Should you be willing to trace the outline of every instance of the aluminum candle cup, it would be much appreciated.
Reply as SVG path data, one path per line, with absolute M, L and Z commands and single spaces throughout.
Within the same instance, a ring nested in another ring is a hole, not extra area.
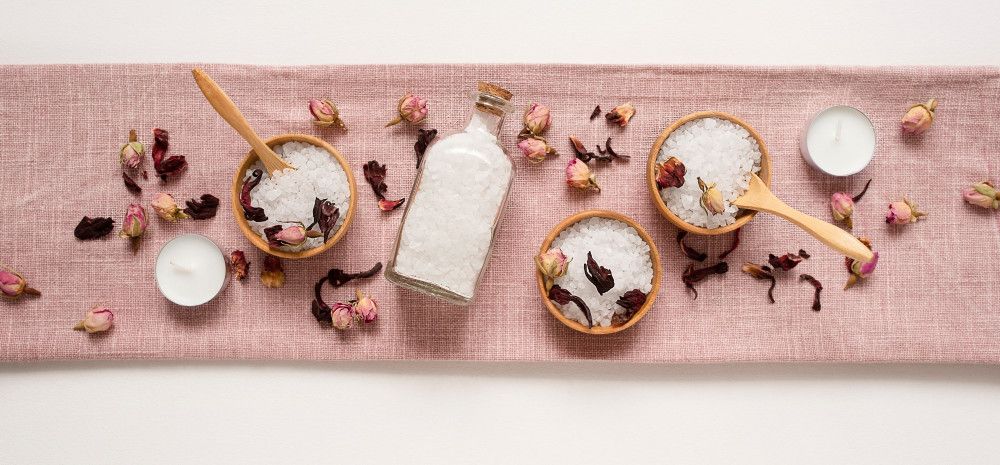
M 858 109 L 843 105 L 837 105 L 826 109 L 816 114 L 805 126 L 800 142 L 800 151 L 804 159 L 813 167 L 827 174 L 835 176 L 848 176 L 859 172 L 865 168 L 873 158 L 876 145 L 876 137 L 874 125 L 868 117 Z
M 202 235 L 189 233 L 178 236 L 167 243 L 160 249 L 155 263 L 154 274 L 157 287 L 162 295 L 170 301 L 181 306 L 192 307 L 204 304 L 215 298 L 225 286 L 228 281 L 228 266 L 223 252 L 213 241 Z

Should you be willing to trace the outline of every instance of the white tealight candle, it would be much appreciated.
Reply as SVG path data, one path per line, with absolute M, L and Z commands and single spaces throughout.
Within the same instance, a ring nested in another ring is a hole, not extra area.
M 222 290 L 227 280 L 228 267 L 223 253 L 215 243 L 202 235 L 194 234 L 183 234 L 166 243 L 160 250 L 156 260 L 154 273 L 157 286 L 163 296 L 172 302 L 182 306 L 196 306 L 209 302 Z
M 805 160 L 813 167 L 825 173 L 836 176 L 847 176 L 862 171 L 873 158 L 876 144 L 875 127 L 866 115 L 856 108 L 841 105 L 828 108 L 815 115 L 806 126 L 800 144 L 800 151 Z

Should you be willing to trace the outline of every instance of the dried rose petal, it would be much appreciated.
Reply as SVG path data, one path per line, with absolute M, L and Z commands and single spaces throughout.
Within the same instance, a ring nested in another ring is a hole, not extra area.
M 770 267 L 757 265 L 749 262 L 742 266 L 741 270 L 756 279 L 765 280 L 770 280 L 770 286 L 768 290 L 768 296 L 770 303 L 774 304 L 775 300 L 773 295 L 773 291 L 776 284 L 776 280 Z
M 800 275 L 800 280 L 807 281 L 815 287 L 814 301 L 812 305 L 812 310 L 817 311 L 821 311 L 820 293 L 823 288 L 822 284 L 817 279 L 810 275 L 806 274 Z
M 248 276 L 250 262 L 247 259 L 245 253 L 241 250 L 235 250 L 231 252 L 230 261 L 230 268 L 234 278 L 242 281 Z
M 414 145 L 414 149 L 416 154 L 417 168 L 420 166 L 423 156 L 431 142 L 435 139 L 438 132 L 436 129 L 418 129 L 418 138 Z
M 133 178 L 123 171 L 122 173 L 123 181 L 126 187 L 131 193 L 135 194 L 139 194 L 142 192 L 142 188 L 135 182 Z
M 251 190 L 258 185 L 262 178 L 263 174 L 263 170 L 259 169 L 255 169 L 248 178 L 245 179 L 241 189 L 240 198 L 240 203 L 247 221 L 262 222 L 268 219 L 264 211 L 261 207 L 254 207 L 252 204 Z
M 220 202 L 218 198 L 210 194 L 204 194 L 200 196 L 200 200 L 190 199 L 185 202 L 187 206 L 183 211 L 192 218 L 196 220 L 201 220 L 213 218 L 216 215 Z
M 720 262 L 713 265 L 700 269 L 696 269 L 693 264 L 689 264 L 682 275 L 682 281 L 688 289 L 690 289 L 694 294 L 694 298 L 697 299 L 698 293 L 694 286 L 697 283 L 714 274 L 725 274 L 729 268 L 727 262 Z
M 357 273 L 347 273 L 340 269 L 336 268 L 330 269 L 325 277 L 333 287 L 339 287 L 355 279 L 369 278 L 376 275 L 382 268 L 382 262 L 377 262 L 370 270 Z
M 686 167 L 678 158 L 671 156 L 664 162 L 656 164 L 656 168 L 655 178 L 657 186 L 661 189 L 672 187 L 680 187 L 684 185 L 686 172 Z
M 548 294 L 548 298 L 562 305 L 566 305 L 571 302 L 575 303 L 584 315 L 588 323 L 588 327 L 593 327 L 593 321 L 591 312 L 589 308 L 583 300 L 557 285 L 553 285 Z
M 625 127 L 635 112 L 635 106 L 630 102 L 622 104 L 615 107 L 605 115 L 608 122 L 613 124 L 617 124 L 621 127 Z
M 592 112 L 589 118 L 589 120 L 593 121 L 596 118 L 601 115 L 601 110 L 600 105 L 597 105 Z
M 270 255 L 265 255 L 260 277 L 262 282 L 266 287 L 275 288 L 279 288 L 283 286 L 285 282 L 285 275 L 283 269 L 281 260 L 277 257 Z
M 594 285 L 601 296 L 614 287 L 615 284 L 613 276 L 610 270 L 599 265 L 593 257 L 590 251 L 587 255 L 587 261 L 584 268 L 586 278 Z
M 740 232 L 742 228 L 737 228 L 734 232 L 734 236 L 730 248 L 725 251 L 718 256 L 719 260 L 724 259 L 730 254 L 737 249 L 740 244 Z
M 698 251 L 686 245 L 683 240 L 688 234 L 686 231 L 680 230 L 676 236 L 676 240 L 680 247 L 682 253 L 690 259 L 695 261 L 702 262 L 708 257 L 707 253 Z
M 111 233 L 114 228 L 114 220 L 110 218 L 100 217 L 91 218 L 84 216 L 74 230 L 74 234 L 77 239 L 84 240 L 91 240 L 103 237 Z
M 378 200 L 378 205 L 381 211 L 386 212 L 394 210 L 404 203 L 405 198 L 401 198 L 396 200 L 392 200 L 382 199 Z
M 171 177 L 175 177 L 184 171 L 188 167 L 185 157 L 174 155 L 164 158 L 169 147 L 169 133 L 165 130 L 158 128 L 153 128 L 154 142 L 151 155 L 154 165 L 154 170 L 160 178 L 164 181 Z

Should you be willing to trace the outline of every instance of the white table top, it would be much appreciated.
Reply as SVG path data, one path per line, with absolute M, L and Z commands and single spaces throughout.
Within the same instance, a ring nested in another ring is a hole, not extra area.
M 995 463 L 1000 451 L 1000 367 L 976 366 L 726 365 L 698 366 L 644 366 L 598 363 L 561 364 L 415 363 L 131 363 L 0 364 L 0 463 L 439 463 L 834 463 Z M 790 64 L 1000 64 L 1000 3 L 980 1 L 833 2 L 769 1 L 586 2 L 429 1 L 390 3 L 319 1 L 159 1 L 137 6 L 115 1 L 53 2 L 6 0 L 0 22 L 0 63 L 113 62 L 214 62 L 280 64 L 392 62 L 563 62 Z

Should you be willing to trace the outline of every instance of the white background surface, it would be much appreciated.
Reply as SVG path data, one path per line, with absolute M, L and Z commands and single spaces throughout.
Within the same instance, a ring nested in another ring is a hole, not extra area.
M 53 463 L 603 463 L 866 463 L 949 464 L 996 463 L 1000 454 L 1000 368 L 982 366 L 719 365 L 707 366 L 644 366 L 607 364 L 335 363 L 132 363 L 0 364 L 0 464 Z M 1000 2 L 743 1 L 601 2 L 341 2 L 333 0 L 272 2 L 244 1 L 64 2 L 0 1 L 0 63 L 109 62 L 216 62 L 278 64 L 390 62 L 549 62 L 806 64 L 1000 64 Z

